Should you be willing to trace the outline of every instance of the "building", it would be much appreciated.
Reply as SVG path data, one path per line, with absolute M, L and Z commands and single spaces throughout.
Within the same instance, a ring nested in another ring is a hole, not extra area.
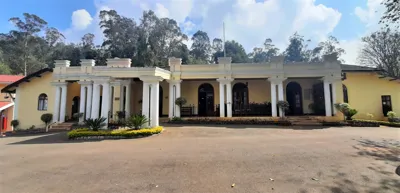
M 326 55 L 322 63 L 284 63 L 284 56 L 273 57 L 269 63 L 231 63 L 231 58 L 227 57 L 219 58 L 219 64 L 189 65 L 182 65 L 180 58 L 169 58 L 169 68 L 147 67 L 131 67 L 131 59 L 109 59 L 106 66 L 95 66 L 94 60 L 81 60 L 81 66 L 70 66 L 69 61 L 63 60 L 56 61 L 54 69 L 43 69 L 9 85 L 2 89 L 3 93 L 16 93 L 15 118 L 19 120 L 22 128 L 27 128 L 32 125 L 43 126 L 39 116 L 44 113 L 53 113 L 55 122 L 64 122 L 70 120 L 74 114 L 80 112 L 84 114 L 80 121 L 87 118 L 105 117 L 110 120 L 115 118 L 115 114 L 119 111 L 124 111 L 128 114 L 135 114 L 140 113 L 149 118 L 151 126 L 159 125 L 159 116 L 177 117 L 184 116 L 218 116 L 222 117 L 243 116 L 279 116 L 279 111 L 276 107 L 278 101 L 287 100 L 291 106 L 286 115 L 316 115 L 323 116 L 327 119 L 335 119 L 340 118 L 340 114 L 335 112 L 332 104 L 346 102 L 359 111 L 355 118 L 366 118 L 367 113 L 374 114 L 374 119 L 384 119 L 387 111 L 391 110 L 400 112 L 400 81 L 389 77 L 382 77 L 376 69 L 372 68 L 350 65 L 342 65 L 335 56 Z M 188 100 L 181 113 L 174 100 L 179 97 L 183 97 Z
M 0 128 L 1 132 L 12 131 L 11 122 L 13 120 L 14 112 L 14 105 L 13 98 L 16 96 L 13 94 L 5 93 L 1 93 L 0 96 L 0 113 L 1 117 L 0 122 Z M 24 77 L 25 76 L 11 75 L 0 75 L 0 88 L 2 89 L 8 85 Z

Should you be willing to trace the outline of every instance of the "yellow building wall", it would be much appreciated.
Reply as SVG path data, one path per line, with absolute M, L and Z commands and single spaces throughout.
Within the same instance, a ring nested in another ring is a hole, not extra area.
M 74 83 L 68 83 L 67 88 L 67 97 L 66 112 L 67 120 L 71 119 L 73 115 L 72 110 L 73 98 L 75 97 L 79 97 L 80 100 L 80 85 L 76 82 L 72 82 Z M 79 113 L 79 109 L 78 107 L 78 111 Z M 50 84 L 49 82 L 48 84 Z M 52 110 L 51 108 L 50 110 Z
M 346 73 L 347 79 L 341 82 L 346 86 L 348 90 L 348 94 L 349 102 L 350 106 L 358 110 L 358 114 L 354 116 L 354 118 L 363 119 L 369 118 L 365 114 L 370 113 L 374 115 L 374 119 L 379 120 L 385 120 L 382 110 L 381 95 L 390 95 L 391 97 L 393 111 L 400 114 L 400 84 L 395 81 L 390 81 L 386 79 L 379 79 L 375 73 Z
M 20 123 L 19 129 L 27 129 L 33 125 L 37 128 L 40 127 L 44 127 L 44 123 L 40 119 L 40 115 L 47 113 L 53 113 L 54 100 L 55 96 L 55 88 L 51 85 L 52 79 L 52 73 L 45 73 L 39 78 L 32 78 L 29 82 L 20 84 L 18 88 L 19 90 L 19 96 L 18 113 L 18 119 Z M 37 110 L 38 98 L 41 93 L 45 93 L 48 97 L 48 106 L 46 111 L 41 111 Z

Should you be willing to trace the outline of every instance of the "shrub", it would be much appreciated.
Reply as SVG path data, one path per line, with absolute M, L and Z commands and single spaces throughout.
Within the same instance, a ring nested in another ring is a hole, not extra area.
M 92 131 L 88 129 L 79 129 L 73 130 L 67 133 L 69 139 L 83 138 L 90 137 L 112 138 L 131 138 L 143 136 L 149 136 L 155 134 L 161 133 L 163 129 L 162 127 L 155 127 L 153 128 L 147 129 L 133 130 L 121 129 L 115 130 L 109 131 L 111 130 L 96 131 Z
M 84 113 L 74 113 L 72 117 L 74 118 L 72 119 L 79 120 L 82 116 L 83 118 Z
M 84 121 L 85 125 L 94 131 L 97 131 L 108 124 L 105 123 L 106 119 L 107 118 L 101 117 L 100 117 L 95 119 L 90 118 Z
M 175 100 L 175 104 L 179 106 L 180 107 L 184 106 L 187 102 L 187 101 L 184 97 L 180 97 Z
M 19 120 L 15 120 L 17 119 L 11 121 L 11 126 L 12 126 L 16 129 L 19 125 L 20 124 Z
M 350 121 L 346 121 L 348 122 L 350 126 L 355 127 L 378 127 L 381 125 L 378 122 L 365 120 L 348 120 Z
M 338 104 L 334 104 L 334 107 L 344 115 L 346 121 L 347 120 L 352 120 L 352 117 L 358 113 L 359 112 L 355 109 L 352 109 L 349 104 L 345 103 L 336 103 Z
M 179 122 L 183 121 L 183 119 L 179 117 L 172 117 L 174 118 L 170 119 L 170 121 L 175 122 Z
M 374 125 L 378 125 L 376 124 L 392 127 L 400 127 L 400 123 L 390 122 L 382 121 L 366 120 L 359 120 L 355 119 L 357 120 L 348 121 L 349 123 L 352 122 L 356 122 L 356 124 L 361 124 L 365 123 L 365 125 L 369 123 L 371 124 L 372 122 Z M 355 126 L 353 125 L 355 124 L 351 125 L 351 126 Z
M 397 122 L 396 117 L 396 113 L 393 111 L 389 111 L 387 114 L 389 122 Z
M 277 104 L 277 106 L 283 110 L 288 110 L 289 108 L 289 103 L 286 101 L 278 101 Z
M 135 129 L 139 129 L 145 124 L 149 122 L 145 115 L 135 115 L 131 116 L 128 120 L 128 126 L 132 128 L 133 127 Z
M 50 113 L 46 113 L 41 115 L 41 119 L 45 124 L 46 132 L 48 132 L 48 128 L 49 122 L 50 124 L 53 119 L 53 115 Z

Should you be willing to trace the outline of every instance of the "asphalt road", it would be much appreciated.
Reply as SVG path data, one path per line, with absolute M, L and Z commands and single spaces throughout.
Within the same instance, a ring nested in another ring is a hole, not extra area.
M 302 193 L 321 192 L 345 193 L 372 192 L 400 192 L 400 177 L 393 172 L 400 163 L 400 128 L 330 128 L 310 130 L 300 130 L 272 128 L 262 128 L 186 127 L 174 127 L 170 126 L 161 135 L 138 139 L 97 141 L 88 142 L 68 141 L 63 133 L 22 137 L 12 137 L 0 138 L 0 192 L 5 193 L 13 192 L 17 193 L 32 192 L 37 193 L 60 192 L 70 193 L 89 192 L 105 192 L 162 193 L 166 192 L 199 193 L 275 192 L 282 193 L 298 192 Z

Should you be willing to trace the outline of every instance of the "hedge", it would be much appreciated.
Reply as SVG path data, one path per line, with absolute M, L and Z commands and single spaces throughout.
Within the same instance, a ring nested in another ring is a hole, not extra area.
M 228 118 L 195 118 L 185 119 L 173 118 L 168 121 L 168 123 L 175 124 L 201 124 L 224 125 L 228 125 L 232 124 L 237 125 L 270 125 L 287 126 L 291 126 L 292 124 L 290 121 L 282 119 L 280 120 L 257 119 L 238 119 L 232 118 L 234 119 Z
M 159 126 L 160 127 L 149 128 L 151 129 L 130 130 L 125 129 L 113 130 L 104 130 L 94 131 L 87 129 L 86 128 L 73 130 L 67 133 L 69 139 L 84 139 L 91 138 L 89 139 L 96 138 L 108 138 L 112 139 L 129 138 L 142 137 L 160 133 L 162 132 L 163 128 Z
M 381 125 L 392 127 L 400 127 L 400 123 L 390 122 L 383 121 L 367 120 L 363 120 L 355 119 L 357 120 L 353 120 L 353 122 L 362 123 L 368 124 Z

